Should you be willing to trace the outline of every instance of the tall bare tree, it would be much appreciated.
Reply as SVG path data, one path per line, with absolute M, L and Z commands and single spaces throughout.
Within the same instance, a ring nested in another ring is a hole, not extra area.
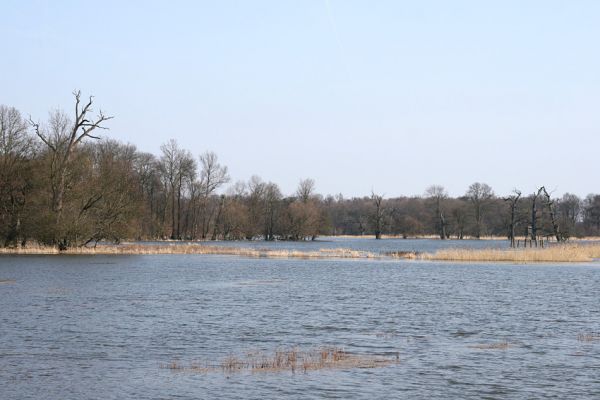
M 210 196 L 219 188 L 230 180 L 227 167 L 219 164 L 217 155 L 213 152 L 205 152 L 200 157 L 200 168 L 201 166 L 200 177 L 201 207 L 202 239 L 206 238 L 209 230 L 212 217 L 214 211 L 210 205 Z
M 301 180 L 296 191 L 296 197 L 305 204 L 311 199 L 314 194 L 315 190 L 315 183 L 313 179 L 308 178 Z
M 169 186 L 169 196 L 171 200 L 171 239 L 181 239 L 182 201 L 182 197 L 185 183 L 194 180 L 196 175 L 196 164 L 190 152 L 184 149 L 180 148 L 175 140 L 171 139 L 165 144 L 161 146 L 162 155 L 161 160 L 161 166 L 165 179 Z
M 371 217 L 375 238 L 379 240 L 381 237 L 382 232 L 384 223 L 384 211 L 383 202 L 384 196 L 376 194 L 372 191 L 371 196 L 371 201 L 374 208 L 374 211 Z
M 543 186 L 533 193 L 531 197 L 531 216 L 530 233 L 530 237 L 533 242 L 537 245 L 538 241 L 537 240 L 538 235 L 537 234 L 538 224 L 537 226 L 538 218 L 537 201 L 542 192 Z
M 43 127 L 39 122 L 35 122 L 30 118 L 30 123 L 33 127 L 36 134 L 46 146 L 50 157 L 49 173 L 52 196 L 51 208 L 55 215 L 56 225 L 58 226 L 62 217 L 65 194 L 75 152 L 79 144 L 85 139 L 100 139 L 95 133 L 96 130 L 109 129 L 103 124 L 114 117 L 105 115 L 101 109 L 95 117 L 91 116 L 93 112 L 93 96 L 89 97 L 87 101 L 82 101 L 81 91 L 74 91 L 75 104 L 74 111 L 74 119 L 70 120 L 64 112 L 58 111 L 51 114 L 48 127 Z M 58 246 L 63 249 L 68 245 L 63 238 L 57 238 Z
M 553 234 L 558 242 L 564 241 L 565 239 L 560 230 L 556 213 L 555 201 L 553 200 L 548 192 L 543 185 L 540 189 L 544 196 L 545 204 L 548 210 L 550 218 Z
M 503 200 L 509 203 L 510 212 L 509 233 L 509 238 L 511 247 L 515 247 L 515 232 L 517 220 L 517 215 L 516 217 L 518 203 L 522 193 L 519 190 L 515 189 L 511 195 L 507 197 L 503 198 Z
M 0 238 L 4 245 L 15 245 L 21 235 L 22 215 L 30 185 L 31 178 L 29 165 L 34 153 L 34 147 L 31 137 L 28 132 L 28 126 L 18 110 L 12 107 L 0 105 Z
M 432 185 L 426 189 L 425 195 L 434 203 L 435 211 L 439 236 L 442 240 L 447 238 L 446 227 L 447 229 L 447 224 L 446 219 L 444 213 L 444 201 L 448 196 L 448 195 L 444 187 L 439 185 Z
M 466 193 L 466 196 L 473 206 L 475 225 L 474 235 L 478 240 L 481 236 L 483 221 L 483 215 L 487 204 L 494 196 L 492 188 L 485 183 L 476 182 L 470 185 Z

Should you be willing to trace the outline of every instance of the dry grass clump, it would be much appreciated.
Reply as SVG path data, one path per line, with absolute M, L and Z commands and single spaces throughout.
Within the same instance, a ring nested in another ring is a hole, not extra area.
M 492 249 L 447 249 L 439 250 L 434 253 L 426 253 L 420 254 L 418 258 L 426 260 L 455 261 L 476 261 L 519 262 L 588 262 L 600 257 L 600 244 L 562 244 L 543 248 Z
M 416 259 L 419 257 L 420 253 L 415 251 L 389 251 L 391 252 L 386 252 L 385 255 L 392 258 L 403 259 Z
M 467 347 L 478 349 L 485 350 L 505 350 L 513 346 L 507 341 L 503 341 L 501 342 L 493 343 L 479 344 L 471 345 Z
M 577 340 L 583 342 L 589 342 L 600 341 L 600 333 L 598 332 L 593 332 L 589 333 L 577 334 Z
M 150 245 L 136 244 L 112 245 L 99 245 L 95 247 L 82 247 L 70 248 L 61 252 L 56 247 L 46 246 L 33 246 L 10 248 L 0 248 L 0 254 L 52 254 L 109 255 L 150 255 L 173 254 L 229 255 L 260 258 L 302 258 L 306 259 L 315 258 L 380 258 L 377 254 L 369 252 L 342 248 L 322 249 L 311 251 L 259 249 L 197 244 L 172 244 L 167 244 Z
M 400 361 L 397 353 L 394 358 L 375 356 L 350 354 L 338 347 L 323 347 L 317 349 L 302 351 L 297 348 L 285 349 L 278 349 L 272 354 L 267 354 L 260 352 L 250 352 L 242 357 L 231 355 L 223 359 L 219 365 L 208 366 L 210 365 L 201 366 L 197 364 L 184 365 L 177 361 L 173 361 L 167 364 L 161 364 L 160 367 L 176 371 L 207 372 L 221 371 L 226 373 L 241 372 L 282 372 L 289 371 L 293 373 L 298 372 L 305 372 L 328 369 L 374 368 L 387 366 Z
M 16 281 L 11 279 L 0 279 L 0 285 L 3 284 L 12 284 L 16 283 Z

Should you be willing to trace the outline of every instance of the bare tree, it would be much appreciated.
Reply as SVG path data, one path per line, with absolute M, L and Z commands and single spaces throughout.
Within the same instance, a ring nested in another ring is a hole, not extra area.
M 56 217 L 56 222 L 58 226 L 62 217 L 64 198 L 67 187 L 67 181 L 75 151 L 79 144 L 86 138 L 99 139 L 93 132 L 97 129 L 109 129 L 102 124 L 114 117 L 107 116 L 100 110 L 96 117 L 91 117 L 93 102 L 93 96 L 89 97 L 86 103 L 81 101 L 81 91 L 74 91 L 75 103 L 75 113 L 73 122 L 63 113 L 59 111 L 51 114 L 49 128 L 46 129 L 30 118 L 30 123 L 33 127 L 36 134 L 48 148 L 51 161 L 49 170 L 52 195 L 52 209 Z M 64 240 L 59 240 L 59 248 L 65 249 L 67 244 Z
M 446 219 L 444 213 L 443 202 L 448 196 L 448 195 L 444 187 L 439 185 L 433 185 L 426 189 L 425 195 L 434 203 L 436 216 L 439 235 L 440 239 L 446 239 L 447 237 L 446 231 L 447 225 Z
M 540 189 L 544 195 L 545 203 L 549 213 L 550 217 L 553 234 L 558 242 L 564 241 L 565 239 L 560 230 L 556 213 L 555 201 L 551 199 L 551 196 L 543 185 Z
M 304 179 L 299 182 L 298 188 L 296 192 L 296 197 L 301 201 L 306 204 L 311 198 L 314 194 L 315 190 L 315 184 L 314 180 L 309 178 L 310 179 Z
M 170 139 L 169 141 L 161 146 L 162 155 L 160 161 L 161 174 L 165 183 L 168 188 L 165 192 L 170 199 L 171 207 L 171 240 L 176 238 L 176 188 L 178 180 L 178 176 L 177 172 L 181 150 L 175 139 Z
M 543 187 L 533 193 L 531 199 L 531 214 L 530 237 L 533 242 L 537 245 L 537 222 L 538 218 L 537 205 L 537 200 L 541 194 Z
M 382 229 L 383 231 L 384 218 L 383 195 L 377 195 L 372 190 L 371 196 L 371 200 L 374 207 L 374 211 L 371 217 L 373 223 L 374 233 L 377 240 L 381 239 Z
M 563 228 L 562 234 L 566 238 L 577 234 L 577 224 L 580 218 L 582 209 L 582 201 L 576 194 L 565 193 L 561 199 L 558 206 Z
M 514 189 L 512 194 L 509 196 L 502 199 L 509 203 L 510 211 L 509 235 L 510 243 L 511 247 L 515 247 L 515 239 L 516 217 L 516 212 L 518 203 L 522 193 L 518 190 Z
M 4 245 L 14 245 L 21 234 L 21 224 L 22 214 L 30 186 L 31 175 L 28 168 L 29 162 L 35 153 L 32 139 L 28 132 L 28 126 L 17 109 L 0 104 L 0 240 L 4 241 Z
M 203 239 L 205 239 L 209 230 L 213 212 L 210 208 L 209 200 L 212 194 L 225 183 L 229 182 L 230 178 L 228 174 L 228 168 L 219 164 L 217 155 L 213 152 L 205 152 L 200 157 L 200 163 L 201 169 L 200 173 L 201 201 L 202 229 L 201 233 Z
M 165 179 L 169 186 L 169 195 L 171 199 L 171 239 L 181 239 L 182 201 L 183 190 L 187 182 L 193 182 L 195 178 L 197 166 L 193 157 L 189 151 L 180 148 L 175 140 L 171 139 L 170 141 L 160 147 L 163 154 L 161 158 L 161 166 Z
M 264 185 L 263 194 L 263 201 L 264 212 L 263 216 L 264 220 L 264 239 L 271 241 L 275 239 L 276 232 L 275 231 L 277 222 L 278 212 L 279 212 L 282 195 L 278 185 L 270 182 Z
M 476 182 L 470 185 L 466 193 L 466 196 L 472 204 L 473 206 L 475 221 L 475 230 L 474 235 L 478 240 L 481 236 L 482 227 L 483 221 L 483 215 L 486 204 L 495 196 L 492 189 L 488 184 Z

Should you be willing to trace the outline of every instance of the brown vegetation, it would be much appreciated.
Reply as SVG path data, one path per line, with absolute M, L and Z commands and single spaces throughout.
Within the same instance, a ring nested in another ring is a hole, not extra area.
M 512 343 L 511 345 L 508 341 L 502 341 L 502 342 L 480 344 L 477 344 L 468 346 L 468 347 L 476 349 L 487 350 L 506 350 L 512 347 Z
M 70 248 L 61 251 L 58 247 L 50 246 L 34 246 L 7 248 L 0 248 L 0 254 L 51 254 L 112 255 L 148 255 L 171 254 L 193 254 L 216 255 L 227 255 L 262 258 L 302 258 L 306 259 L 315 258 L 381 258 L 377 254 L 365 251 L 360 251 L 342 248 L 328 249 L 320 249 L 315 251 L 281 250 L 244 248 L 198 244 L 162 244 L 154 245 L 132 244 L 122 245 L 99 245 L 95 247 L 80 247 Z
M 417 257 L 424 260 L 457 261 L 510 262 L 528 263 L 531 262 L 588 262 L 600 257 L 600 244 L 562 244 L 543 248 L 498 249 L 447 249 L 439 250 L 434 253 L 423 253 Z
M 586 333 L 578 334 L 577 336 L 577 340 L 583 342 L 589 342 L 600 341 L 600 333 L 596 332 L 591 332 L 593 333 Z
M 324 196 L 316 192 L 316 183 L 311 179 L 301 180 L 295 193 L 284 194 L 276 183 L 264 181 L 256 176 L 226 188 L 231 179 L 227 166 L 221 164 L 216 154 L 208 151 L 196 156 L 172 139 L 164 144 L 159 155 L 141 152 L 132 145 L 103 138 L 98 134 L 109 128 L 111 117 L 95 110 L 94 97 L 85 98 L 76 90 L 69 114 L 59 110 L 51 112 L 47 121 L 25 120 L 17 109 L 0 104 L 0 246 L 8 247 L 35 242 L 67 249 L 106 241 L 118 243 L 123 240 L 208 240 L 311 240 L 321 235 L 373 235 L 377 238 L 393 236 L 405 238 L 435 236 L 440 239 L 499 236 L 514 240 L 515 236 L 525 236 L 534 242 L 553 238 L 561 242 L 569 238 L 600 234 L 600 194 L 590 194 L 584 199 L 568 193 L 557 199 L 542 186 L 528 196 L 518 191 L 506 198 L 497 197 L 490 186 L 481 182 L 472 183 L 463 196 L 450 197 L 443 186 L 435 185 L 428 188 L 424 196 L 385 198 L 380 194 L 346 199 L 342 195 Z
M 247 248 L 209 245 L 197 243 L 184 244 L 170 243 L 160 244 L 146 244 L 100 245 L 93 247 L 75 247 L 62 250 L 55 246 L 47 246 L 30 244 L 26 247 L 0 248 L 0 254 L 44 254 L 117 255 L 149 255 L 172 254 L 225 255 L 259 258 L 292 258 L 307 259 L 330 258 L 357 259 L 395 259 L 461 262 L 509 262 L 524 263 L 547 262 L 589 262 L 600 257 L 600 244 L 594 244 L 576 243 L 555 245 L 544 248 L 478 249 L 447 249 L 439 250 L 433 253 L 423 253 L 412 251 L 395 251 L 379 253 L 341 248 L 327 248 L 311 251 L 299 251 L 301 250 Z
M 266 354 L 262 352 L 250 352 L 240 357 L 232 355 L 227 356 L 217 365 L 193 363 L 186 365 L 178 361 L 172 361 L 166 364 L 161 364 L 160 367 L 177 371 L 187 371 L 204 373 L 208 372 L 221 371 L 228 373 L 248 371 L 253 372 L 304 372 L 327 369 L 377 368 L 387 366 L 399 362 L 398 352 L 392 357 L 352 354 L 338 347 L 323 347 L 306 351 L 302 351 L 297 348 L 285 349 L 278 349 L 272 354 Z

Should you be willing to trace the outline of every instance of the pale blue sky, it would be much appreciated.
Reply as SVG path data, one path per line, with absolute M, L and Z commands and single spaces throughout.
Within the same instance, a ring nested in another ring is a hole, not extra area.
M 452 195 L 461 195 L 472 181 L 486 181 L 501 195 L 517 187 L 528 193 L 541 184 L 556 190 L 556 194 L 598 192 L 598 152 L 600 145 L 600 1 L 309 1 L 156 1 L 1 1 L 0 6 L 2 57 L 0 64 L 0 103 L 12 105 L 37 119 L 45 119 L 50 108 L 72 109 L 71 91 L 76 88 L 94 95 L 104 111 L 115 116 L 106 135 L 136 144 L 141 150 L 158 153 L 160 144 L 173 137 L 195 154 L 213 149 L 228 167 L 235 181 L 255 174 L 279 184 L 285 193 L 292 192 L 300 178 L 314 177 L 319 193 L 342 193 L 346 196 L 370 194 L 371 189 L 389 196 L 420 194 L 431 184 L 443 184 Z

